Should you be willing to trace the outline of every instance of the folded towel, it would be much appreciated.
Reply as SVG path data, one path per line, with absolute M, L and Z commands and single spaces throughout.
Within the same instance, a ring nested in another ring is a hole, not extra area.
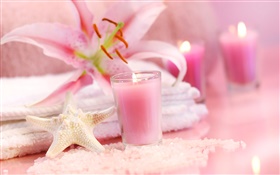
M 59 104 L 45 107 L 26 107 L 25 104 L 32 103 L 32 101 L 23 100 L 24 103 L 17 106 L 11 105 L 5 105 L 5 102 L 3 105 L 1 121 L 7 121 L 25 119 L 25 115 L 31 115 L 48 116 L 58 114 L 62 111 L 63 104 Z M 183 104 L 187 106 L 195 105 L 193 98 L 199 96 L 198 90 L 194 88 L 189 86 L 190 85 L 186 83 L 182 83 L 175 87 L 162 87 L 162 106 L 165 107 L 172 106 L 180 104 Z M 77 106 L 85 111 L 93 111 L 103 109 L 114 105 L 114 99 L 110 96 L 105 96 L 99 88 L 96 93 L 95 88 L 85 88 L 81 92 L 77 94 Z M 28 97 L 21 97 L 24 98 L 35 99 L 31 94 L 27 94 L 32 92 L 23 93 Z M 21 100 L 16 100 L 17 104 Z
M 5 159 L 46 151 L 52 140 L 51 134 L 29 124 L 25 120 L 26 115 L 32 115 L 44 117 L 48 117 L 58 115 L 62 110 L 62 105 L 56 105 L 45 107 L 35 107 L 31 108 L 24 106 L 43 98 L 60 85 L 65 80 L 70 76 L 70 72 L 65 74 L 40 76 L 36 77 L 16 78 L 2 78 L 3 86 L 3 97 L 1 124 L 1 135 L 2 151 L 0 159 Z M 196 104 L 193 99 L 199 96 L 199 91 L 195 88 L 191 87 L 188 83 L 183 82 L 174 87 L 170 85 L 176 80 L 168 73 L 151 63 L 137 61 L 132 63 L 135 70 L 158 70 L 162 72 L 162 127 L 164 132 L 172 131 L 191 127 L 195 123 L 199 121 L 207 112 L 205 104 Z M 100 88 L 95 84 L 83 89 L 75 95 L 78 107 L 85 111 L 93 111 L 105 109 L 115 104 L 112 96 L 105 96 Z M 116 114 L 113 115 L 95 128 L 94 134 L 98 139 L 111 138 L 121 136 Z

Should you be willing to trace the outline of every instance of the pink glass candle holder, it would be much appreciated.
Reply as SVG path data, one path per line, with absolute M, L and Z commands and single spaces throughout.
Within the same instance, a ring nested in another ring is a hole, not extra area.
M 161 73 L 158 71 L 144 71 L 140 72 L 128 72 L 117 74 L 111 77 L 111 83 L 113 91 L 115 103 L 118 113 L 118 117 L 120 125 L 121 130 L 122 140 L 125 145 L 132 145 L 139 146 L 143 145 L 156 144 L 160 142 L 162 138 L 161 120 L 162 116 L 161 111 Z
M 228 32 L 222 33 L 219 39 L 222 53 L 227 77 L 230 89 L 246 89 L 257 86 L 257 58 L 256 51 L 258 35 L 255 31 L 247 31 L 246 27 L 244 23 L 240 22 L 238 25 L 237 32 L 233 25 Z
M 180 46 L 180 50 L 184 56 L 187 64 L 187 72 L 183 80 L 184 81 L 190 83 L 190 85 L 197 88 L 200 92 L 200 97 L 194 100 L 196 100 L 196 102 L 203 102 L 205 99 L 205 90 L 204 59 L 204 55 L 205 51 L 204 46 L 202 42 L 197 42 L 191 43 L 187 41 L 184 41 Z M 166 66 L 168 71 L 175 77 L 177 77 L 179 72 L 177 68 L 173 63 L 168 61 Z

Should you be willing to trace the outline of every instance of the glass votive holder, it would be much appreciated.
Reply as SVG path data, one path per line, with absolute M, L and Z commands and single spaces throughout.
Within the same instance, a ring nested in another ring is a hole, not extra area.
M 161 122 L 162 117 L 161 108 L 161 73 L 158 71 L 141 71 L 137 72 L 128 72 L 117 74 L 111 77 L 111 83 L 114 96 L 114 99 L 117 110 L 119 123 L 120 124 L 122 140 L 125 146 L 129 145 L 138 146 L 156 144 L 161 142 L 162 136 Z
M 239 23 L 237 30 L 232 25 L 229 31 L 221 33 L 219 39 L 225 70 L 228 83 L 229 90 L 235 90 L 239 91 L 246 90 L 254 88 L 258 86 L 257 65 L 257 44 L 258 36 L 257 32 L 251 30 L 247 30 L 244 23 Z

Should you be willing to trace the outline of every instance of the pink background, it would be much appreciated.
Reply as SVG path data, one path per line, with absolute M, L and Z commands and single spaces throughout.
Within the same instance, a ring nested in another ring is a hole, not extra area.
M 279 45 L 279 1 L 272 1 L 268 2 L 264 1 L 260 2 L 224 2 L 212 0 L 211 3 L 212 6 L 217 15 L 218 20 L 220 29 L 224 28 L 225 29 L 232 24 L 236 24 L 240 21 L 244 21 L 247 26 L 254 29 L 258 31 L 260 36 L 260 45 Z
M 206 104 L 210 112 L 206 119 L 206 123 L 208 127 L 202 127 L 207 129 L 207 138 L 214 138 L 242 140 L 247 143 L 247 149 L 231 153 L 222 152 L 218 149 L 216 153 L 211 154 L 207 166 L 200 172 L 203 174 L 227 174 L 231 173 L 238 174 L 252 174 L 251 165 L 251 158 L 256 155 L 260 158 L 261 166 L 261 174 L 279 174 L 279 2 L 221 2 L 210 1 L 214 11 L 217 15 L 219 25 L 218 29 L 225 28 L 231 24 L 235 24 L 241 20 L 259 32 L 260 36 L 260 51 L 259 55 L 261 62 L 261 70 L 260 74 L 261 86 L 257 89 L 249 93 L 229 94 L 227 90 L 226 81 L 223 67 L 220 59 L 214 71 L 209 76 L 209 86 L 207 90 Z M 9 173 L 24 173 L 29 166 L 33 165 L 34 159 L 44 155 L 43 154 L 28 156 L 22 158 L 3 161 L 0 173 L 4 169 L 9 170 Z M 194 138 L 196 134 L 201 134 L 204 130 L 201 128 L 192 128 L 194 129 L 170 133 L 170 137 Z M 33 14 L 25 13 L 26 18 L 30 17 L 34 20 L 39 17 Z M 21 25 L 20 21 L 14 20 L 10 28 Z M 18 9 L 10 12 L 20 14 L 20 8 L 14 7 Z M 202 14 L 209 22 L 209 15 Z M 39 13 L 46 14 L 46 11 L 34 12 L 35 14 Z M 194 8 L 196 12 L 202 12 Z M 25 58 L 22 64 L 27 62 Z M 8 28 L 4 31 L 7 33 Z M 183 14 L 191 14 L 185 12 Z M 212 26 L 215 26 L 212 21 Z
M 202 2 L 188 1 L 165 1 L 168 7 L 164 13 L 162 13 L 158 20 L 147 34 L 145 39 L 151 39 L 165 41 L 175 45 L 178 40 L 201 39 L 205 41 L 206 51 L 206 66 L 207 72 L 211 72 L 215 67 L 218 54 L 218 45 L 217 40 L 219 32 L 225 29 L 232 24 L 236 24 L 241 20 L 245 22 L 249 28 L 253 28 L 259 32 L 260 39 L 259 46 L 270 45 L 274 45 L 279 46 L 279 1 L 261 2 L 246 2 L 206 1 Z M 58 22 L 74 26 L 73 15 L 71 10 L 68 5 L 68 1 L 59 1 L 51 0 L 54 2 L 39 1 L 41 2 L 21 1 L 6 0 L 2 3 L 1 16 L 2 14 L 1 29 L 1 36 L 7 33 L 17 27 L 36 22 Z M 41 49 L 29 44 L 11 42 L 1 46 L 1 63 L 2 67 L 0 75 L 6 77 L 23 76 L 40 75 L 48 73 L 58 73 L 67 71 L 73 68 L 61 61 L 44 56 Z M 90 2 L 89 6 L 96 16 L 100 15 L 104 8 L 100 3 L 96 3 Z M 61 10 L 55 10 L 59 6 Z

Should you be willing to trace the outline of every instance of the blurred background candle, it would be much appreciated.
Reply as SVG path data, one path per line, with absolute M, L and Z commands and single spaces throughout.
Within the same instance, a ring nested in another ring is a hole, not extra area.
M 247 30 L 245 24 L 242 22 L 238 23 L 237 32 L 235 26 L 230 26 L 229 31 L 222 33 L 219 39 L 225 67 L 230 89 L 234 89 L 239 88 L 255 87 L 257 84 L 257 66 L 256 49 L 258 36 L 255 31 Z
M 111 77 L 111 81 L 115 102 L 117 109 L 123 143 L 126 145 L 144 145 L 155 144 L 160 142 L 162 137 L 161 122 L 161 74 L 159 71 L 148 71 L 144 72 L 131 72 L 121 73 Z
M 196 102 L 203 102 L 205 98 L 205 85 L 204 64 L 204 54 L 205 50 L 203 44 L 198 42 L 196 43 L 191 43 L 188 41 L 184 41 L 184 42 L 180 44 L 180 50 L 183 54 L 187 63 L 187 72 L 184 78 L 184 81 L 190 83 L 190 85 L 197 88 L 200 92 L 200 97 L 196 99 Z M 171 62 L 167 62 L 167 68 L 170 73 L 174 76 L 177 77 L 179 72 L 176 66 Z

